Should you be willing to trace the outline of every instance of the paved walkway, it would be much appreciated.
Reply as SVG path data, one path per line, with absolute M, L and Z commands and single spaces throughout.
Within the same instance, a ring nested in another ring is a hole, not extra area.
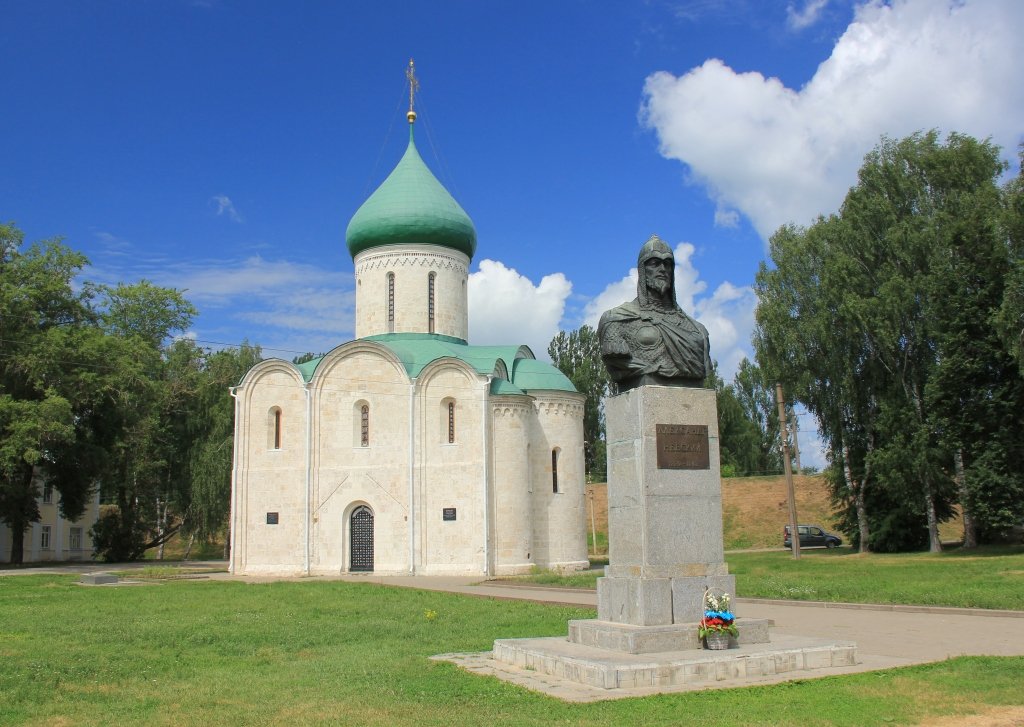
M 817 603 L 736 598 L 735 609 L 741 617 L 770 619 L 774 622 L 773 635 L 808 637 L 856 642 L 863 670 L 872 670 L 938 661 L 961 655 L 1024 656 L 1024 611 L 993 611 L 976 609 Z M 591 590 L 550 588 L 481 580 L 477 577 L 346 575 L 332 577 L 290 578 L 252 577 L 211 572 L 208 577 L 213 579 L 258 582 L 277 580 L 339 580 L 460 593 L 471 596 L 565 604 L 596 608 L 596 593 Z M 148 562 L 140 564 L 106 565 L 92 563 L 0 571 L 0 576 L 39 573 L 78 573 L 127 570 L 155 565 Z M 186 567 L 224 569 L 224 562 L 189 562 Z M 799 678 L 809 677 L 805 671 Z
M 817 603 L 736 598 L 735 610 L 742 617 L 770 619 L 774 621 L 773 633 L 856 641 L 862 658 L 879 664 L 878 668 L 936 661 L 961 655 L 1024 655 L 1024 611 L 994 611 L 979 609 Z M 593 590 L 549 588 L 505 584 L 499 581 L 481 581 L 477 578 L 345 575 L 342 580 L 461 593 L 476 596 L 566 604 L 596 608 L 596 594 Z

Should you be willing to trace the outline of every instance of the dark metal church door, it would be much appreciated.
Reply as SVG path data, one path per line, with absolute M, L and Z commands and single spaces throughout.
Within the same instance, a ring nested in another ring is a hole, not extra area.
M 351 556 L 350 571 L 374 571 L 374 516 L 371 510 L 365 506 L 360 506 L 353 511 L 350 520 L 350 550 Z

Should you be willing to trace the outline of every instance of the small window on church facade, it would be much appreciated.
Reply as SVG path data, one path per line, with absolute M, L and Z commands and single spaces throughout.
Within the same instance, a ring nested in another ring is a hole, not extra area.
M 438 424 L 439 422 L 438 440 L 442 445 L 447 444 L 453 445 L 457 443 L 457 402 L 454 398 L 446 397 L 440 401 Z
M 387 313 L 388 331 L 393 333 L 395 318 L 395 273 L 388 273 L 387 278 Z
M 428 333 L 435 333 L 435 284 L 436 274 L 432 272 L 428 275 Z
M 283 419 L 281 407 L 272 407 L 269 412 L 268 417 L 268 449 L 279 450 L 282 448 L 283 440 Z
M 363 405 L 360 410 L 360 444 L 363 448 L 369 446 L 370 433 L 369 424 L 369 405 Z
M 557 448 L 552 450 L 551 457 L 552 485 L 552 493 L 559 493 L 558 472 L 558 467 L 559 451 Z

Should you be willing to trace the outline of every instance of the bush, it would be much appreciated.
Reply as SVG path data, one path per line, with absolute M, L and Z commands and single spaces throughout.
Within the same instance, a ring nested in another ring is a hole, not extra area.
M 96 522 L 90 530 L 94 548 L 93 556 L 108 562 L 120 562 L 138 559 L 145 550 L 144 525 L 140 522 L 133 523 L 122 518 L 120 508 L 114 505 L 103 505 Z

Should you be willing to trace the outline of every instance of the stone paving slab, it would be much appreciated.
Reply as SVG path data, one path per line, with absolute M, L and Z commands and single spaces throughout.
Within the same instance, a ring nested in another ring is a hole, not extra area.
M 95 573 L 87 573 L 80 576 L 80 583 L 87 585 L 117 584 L 119 580 L 118 576 L 109 573 L 101 572 Z

